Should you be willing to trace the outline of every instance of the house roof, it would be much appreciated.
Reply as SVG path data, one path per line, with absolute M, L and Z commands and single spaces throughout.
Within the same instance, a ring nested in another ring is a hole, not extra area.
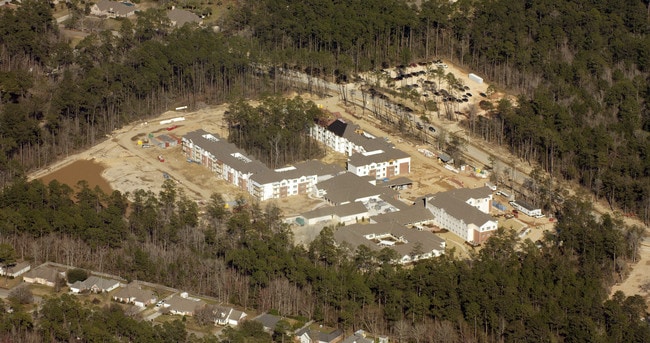
M 238 321 L 246 317 L 247 315 L 245 312 L 234 309 L 233 308 L 229 318 L 231 320 L 233 320 Z
M 368 339 L 359 334 L 357 334 L 355 333 L 354 335 L 346 337 L 343 341 L 339 342 L 342 343 L 374 343 L 374 340 Z
M 374 196 L 378 196 L 387 190 L 379 188 L 365 181 L 355 174 L 349 172 L 337 176 L 325 181 L 318 183 L 317 187 L 320 189 L 325 190 L 326 194 L 324 197 L 334 203 L 337 204 L 348 201 L 353 202 L 357 199 Z
M 286 180 L 297 179 L 303 176 L 316 176 L 335 175 L 344 171 L 340 166 L 329 164 L 325 164 L 317 160 L 310 160 L 299 163 L 294 166 L 283 168 L 276 170 L 272 170 L 268 168 L 259 171 L 251 176 L 251 180 L 252 180 L 260 184 L 266 184 Z
M 442 192 L 435 195 L 427 200 L 427 204 L 442 209 L 454 218 L 462 220 L 468 224 L 473 224 L 479 227 L 494 219 L 489 215 L 468 204 L 460 198 L 456 197 L 450 192 Z
M 331 342 L 335 340 L 339 337 L 343 335 L 343 331 L 339 329 L 337 329 L 328 333 L 324 332 L 319 332 L 318 339 L 323 342 Z
M 171 142 L 175 143 L 178 142 L 178 138 L 167 134 L 162 134 L 155 137 L 159 140 L 165 142 Z
M 541 208 L 539 206 L 535 206 L 527 202 L 520 200 L 518 200 L 514 202 L 519 205 L 529 211 L 533 211 L 539 209 Z
M 103 12 L 111 11 L 119 16 L 125 16 L 130 13 L 136 10 L 135 6 L 129 6 L 121 2 L 105 0 L 100 0 L 96 5 L 99 10 Z
M 174 25 L 178 27 L 181 27 L 187 23 L 199 23 L 202 21 L 199 16 L 189 11 L 181 9 L 173 9 L 167 12 L 167 16 Z
M 365 245 L 373 250 L 378 251 L 386 247 L 385 245 L 380 245 L 372 241 L 365 238 L 365 236 L 372 234 L 378 235 L 389 234 L 397 238 L 403 238 L 404 242 L 390 246 L 388 247 L 394 250 L 401 256 L 410 255 L 418 243 L 420 244 L 423 252 L 430 252 L 434 250 L 444 250 L 445 241 L 433 233 L 426 231 L 419 231 L 412 229 L 408 229 L 401 225 L 394 223 L 382 222 L 374 224 L 355 224 L 339 228 L 334 234 L 334 239 L 340 243 L 347 242 L 354 249 L 360 245 Z
M 381 163 L 393 160 L 402 159 L 410 157 L 410 155 L 398 149 L 394 148 L 390 148 L 385 150 L 377 150 L 372 152 L 360 153 L 353 153 L 349 159 L 349 163 L 354 166 L 362 166 L 369 165 L 373 163 Z
M 76 288 L 81 290 L 88 289 L 95 287 L 103 291 L 107 290 L 110 288 L 115 287 L 116 284 L 119 284 L 119 281 L 108 279 L 103 278 L 95 276 L 89 276 L 86 280 L 82 281 L 78 281 L 72 284 L 71 287 Z
M 339 329 L 334 330 L 329 332 L 325 332 L 313 329 L 309 327 L 306 327 L 296 331 L 295 335 L 298 337 L 304 335 L 302 334 L 307 334 L 313 341 L 320 342 L 328 342 L 326 343 L 332 342 L 343 335 L 343 331 Z
M 154 294 L 151 290 L 141 289 L 140 287 L 133 284 L 130 284 L 122 288 L 112 296 L 116 298 L 129 299 L 143 301 L 148 301 L 155 298 Z
M 447 155 L 449 154 L 443 153 L 442 152 L 438 154 L 438 158 L 443 162 L 446 163 L 452 160 L 451 156 Z
M 358 124 L 347 123 L 341 119 L 338 118 L 327 125 L 327 130 L 330 131 L 337 136 L 344 138 L 355 145 L 362 147 L 367 152 L 382 150 L 388 150 L 394 147 L 392 144 L 388 143 L 383 139 L 375 137 L 364 132 Z
M 334 175 L 343 171 L 341 167 L 335 165 L 325 164 L 316 160 L 305 161 L 297 164 L 295 166 L 272 170 L 260 161 L 246 155 L 246 152 L 238 148 L 233 144 L 228 142 L 217 135 L 209 133 L 203 130 L 198 130 L 187 133 L 183 138 L 197 145 L 225 164 L 245 174 L 250 174 L 250 180 L 260 184 L 265 184 L 277 182 L 284 180 L 297 179 L 303 176 L 317 176 Z
M 43 266 L 43 267 L 31 270 L 26 273 L 24 277 L 35 278 L 40 278 L 54 283 L 57 279 L 57 276 L 61 274 L 59 271 L 51 267 L 47 266 Z
M 253 319 L 254 320 L 261 323 L 262 324 L 264 328 L 268 329 L 273 330 L 277 324 L 282 318 L 279 316 L 268 314 L 263 314 Z
M 399 211 L 381 214 L 380 214 L 371 218 L 377 222 L 382 222 L 395 223 L 401 225 L 409 225 L 421 222 L 429 221 L 435 219 L 431 211 L 423 207 L 417 206 L 408 206 L 408 207 Z
M 185 298 L 180 296 L 176 295 L 165 301 L 170 310 L 179 312 L 190 313 L 194 313 L 196 309 L 200 308 L 206 305 L 205 301 Z
M 220 306 L 215 306 L 212 308 L 212 312 L 214 316 L 214 320 L 228 320 L 233 310 L 234 309 Z
M 304 214 L 300 215 L 306 219 L 310 219 L 322 217 L 330 215 L 336 215 L 340 217 L 348 216 L 358 214 L 367 214 L 368 210 L 362 203 L 358 202 L 352 202 L 342 205 L 321 207 L 314 210 L 303 213 Z
M 465 188 L 455 189 L 437 194 L 447 193 L 452 196 L 462 201 L 466 201 L 472 199 L 479 199 L 486 198 L 492 195 L 492 190 L 486 186 L 475 188 Z
M 204 150 L 210 153 L 225 164 L 245 174 L 250 174 L 261 173 L 268 169 L 263 163 L 258 160 L 247 156 L 245 151 L 238 148 L 233 144 L 226 141 L 215 134 L 208 133 L 207 131 L 201 129 L 187 133 L 183 138 L 199 146 Z
M 348 126 L 348 124 L 344 122 L 344 121 L 340 119 L 336 119 L 331 123 L 327 126 L 327 129 L 336 135 L 342 138 Z
M 27 261 L 21 261 L 23 262 L 18 262 L 18 263 L 12 266 L 6 268 L 6 274 L 12 274 L 30 266 L 30 263 Z

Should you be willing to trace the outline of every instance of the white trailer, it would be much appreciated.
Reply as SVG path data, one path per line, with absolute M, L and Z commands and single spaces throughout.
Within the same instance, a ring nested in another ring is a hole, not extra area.
M 468 73 L 468 78 L 473 81 L 477 83 L 481 84 L 483 83 L 483 79 L 477 75 L 472 73 L 470 73 L 469 75 Z

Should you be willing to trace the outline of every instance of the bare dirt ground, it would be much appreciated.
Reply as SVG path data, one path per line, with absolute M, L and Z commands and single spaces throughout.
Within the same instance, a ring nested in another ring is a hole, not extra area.
M 650 293 L 645 285 L 650 284 L 650 240 L 646 237 L 639 248 L 639 253 L 640 257 L 636 264 L 632 265 L 630 273 L 626 279 L 614 285 L 611 290 L 611 295 L 618 291 L 621 291 L 628 296 L 637 294 L 643 296 L 648 306 L 648 310 L 650 310 Z

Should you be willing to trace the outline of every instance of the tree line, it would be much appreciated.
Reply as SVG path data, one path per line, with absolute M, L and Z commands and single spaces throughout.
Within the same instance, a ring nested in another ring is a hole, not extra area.
M 295 162 L 324 157 L 324 152 L 317 142 L 309 137 L 310 128 L 322 115 L 322 111 L 311 101 L 305 102 L 299 97 L 291 99 L 285 99 L 279 96 L 263 98 L 259 106 L 254 107 L 243 100 L 238 101 L 230 105 L 226 118 L 229 129 L 228 140 L 263 162 L 271 168 L 278 168 Z
M 403 342 L 472 342 L 537 340 L 625 342 L 642 342 L 650 339 L 650 330 L 644 321 L 646 304 L 642 297 L 619 294 L 608 300 L 608 290 L 614 281 L 625 275 L 627 265 L 638 253 L 639 236 L 615 217 L 594 218 L 590 203 L 577 199 L 568 199 L 557 215 L 560 224 L 537 245 L 530 241 L 520 242 L 515 233 L 499 230 L 479 252 L 466 259 L 457 258 L 451 248 L 445 256 L 420 262 L 408 268 L 389 263 L 395 256 L 390 248 L 377 252 L 364 247 L 353 250 L 334 241 L 335 228 L 325 228 L 311 244 L 305 247 L 294 245 L 292 233 L 278 208 L 240 201 L 233 208 L 226 208 L 222 196 L 215 193 L 201 211 L 168 181 L 160 194 L 139 191 L 132 204 L 123 203 L 118 192 L 108 195 L 82 186 L 74 192 L 54 181 L 47 185 L 32 181 L 17 183 L 4 189 L 0 197 L 3 241 L 14 246 L 18 257 L 36 261 L 52 261 L 165 285 L 207 295 L 250 309 L 276 312 L 285 316 L 311 319 L 352 331 L 360 329 L 390 335 Z M 256 328 L 247 328 L 245 332 L 231 331 L 227 337 L 240 341 L 248 334 L 256 335 Z M 74 333 L 87 335 L 82 326 Z

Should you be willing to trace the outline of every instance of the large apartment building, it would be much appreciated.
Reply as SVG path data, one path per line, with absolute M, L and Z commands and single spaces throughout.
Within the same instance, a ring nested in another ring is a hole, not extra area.
M 497 228 L 497 222 L 489 215 L 492 197 L 492 191 L 487 187 L 483 187 L 472 189 L 457 189 L 439 193 L 430 196 L 424 197 L 424 205 L 432 212 L 435 217 L 434 221 L 437 225 L 454 233 L 468 242 L 475 244 L 481 244 L 486 241 L 489 237 Z
M 347 123 L 341 119 L 337 118 L 317 123 L 309 130 L 311 136 L 331 149 L 348 156 L 347 170 L 359 176 L 368 176 L 378 179 L 382 179 L 400 175 L 410 174 L 411 156 L 396 148 L 384 139 L 376 137 L 364 131 L 357 125 Z
M 186 157 L 206 167 L 218 177 L 234 185 L 256 197 L 260 201 L 276 198 L 283 198 L 289 196 L 314 192 L 314 187 L 316 183 L 330 178 L 344 171 L 337 166 L 324 164 L 318 161 L 307 161 L 291 166 L 274 170 L 269 168 L 261 162 L 251 157 L 247 156 L 245 152 L 217 135 L 201 130 L 196 130 L 185 135 L 182 139 L 182 150 Z

